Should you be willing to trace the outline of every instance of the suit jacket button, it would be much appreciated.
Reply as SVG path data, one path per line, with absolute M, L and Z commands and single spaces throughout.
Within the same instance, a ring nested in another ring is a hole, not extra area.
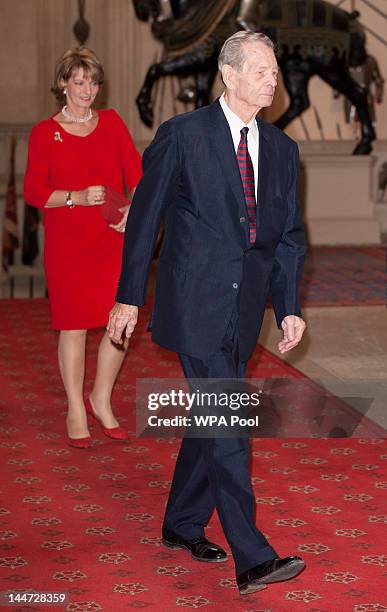
M 247 220 L 246 219 L 243 215 L 242 217 L 240 217 L 239 221 L 241 222 L 239 223 L 243 223 Z
M 233 283 L 233 288 L 236 289 L 238 288 L 238 284 L 237 283 Z

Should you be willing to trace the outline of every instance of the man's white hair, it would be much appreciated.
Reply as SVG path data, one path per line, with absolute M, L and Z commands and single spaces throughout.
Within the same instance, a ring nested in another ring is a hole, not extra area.
M 229 65 L 238 71 L 242 70 L 243 65 L 246 60 L 244 49 L 246 43 L 250 43 L 259 42 L 274 50 L 275 46 L 273 42 L 269 37 L 262 33 L 258 33 L 249 31 L 238 31 L 227 39 L 224 43 L 220 52 L 218 60 L 218 67 L 220 72 L 225 64 Z

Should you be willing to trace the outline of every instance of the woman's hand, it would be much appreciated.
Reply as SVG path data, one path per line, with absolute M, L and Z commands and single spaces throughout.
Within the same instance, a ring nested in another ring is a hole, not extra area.
M 73 199 L 75 204 L 85 206 L 96 206 L 104 204 L 105 200 L 106 191 L 104 186 L 98 185 L 100 186 L 90 186 L 83 190 L 73 192 Z
M 123 213 L 123 214 L 122 218 L 118 224 L 111 224 L 108 226 L 119 232 L 124 232 L 125 230 L 128 214 L 130 206 L 129 205 L 118 209 L 119 211 Z

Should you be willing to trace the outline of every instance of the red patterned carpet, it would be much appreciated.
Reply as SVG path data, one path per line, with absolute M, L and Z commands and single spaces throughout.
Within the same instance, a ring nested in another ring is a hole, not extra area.
M 309 250 L 301 286 L 301 294 L 303 306 L 339 306 L 384 305 L 386 301 L 386 284 L 387 280 L 386 265 L 386 247 L 314 247 Z
M 0 511 L 0 591 L 25 592 L 45 591 L 69 593 L 65 610 L 119 612 L 132 609 L 146 609 L 170 612 L 181 609 L 256 612 L 377 612 L 386 611 L 384 590 L 387 557 L 385 549 L 386 449 L 385 440 L 376 437 L 325 440 L 311 439 L 262 439 L 253 441 L 252 477 L 257 503 L 257 522 L 281 555 L 300 554 L 306 560 L 307 568 L 296 580 L 271 586 L 259 593 L 241 599 L 235 586 L 232 560 L 224 564 L 206 565 L 193 561 L 184 551 L 172 552 L 160 544 L 160 526 L 179 442 L 173 440 L 138 439 L 133 435 L 127 444 L 110 442 L 94 427 L 95 446 L 86 452 L 66 447 L 64 433 L 65 400 L 56 366 L 56 334 L 48 330 L 48 308 L 46 300 L 0 301 L 0 345 L 1 379 L 0 462 L 2 476 Z M 151 376 L 177 377 L 181 374 L 175 356 L 152 345 L 145 331 L 146 319 L 143 315 L 115 393 L 116 411 L 122 423 L 133 433 L 135 378 Z M 251 374 L 261 377 L 304 377 L 267 351 L 258 351 L 253 360 Z M 207 531 L 208 537 L 227 547 L 216 515 Z M 95 357 L 98 334 L 91 334 L 88 357 Z M 27 605 L 3 609 L 45 610 L 44 606 Z M 88 364 L 88 386 L 94 371 Z

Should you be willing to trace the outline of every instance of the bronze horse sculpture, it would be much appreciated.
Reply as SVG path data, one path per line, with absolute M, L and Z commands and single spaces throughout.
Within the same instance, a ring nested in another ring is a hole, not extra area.
M 288 108 L 274 123 L 282 130 L 310 106 L 308 94 L 308 84 L 311 77 L 317 75 L 333 88 L 347 97 L 356 108 L 361 125 L 361 139 L 352 153 L 359 155 L 370 154 L 375 134 L 367 101 L 367 92 L 351 78 L 349 67 L 362 64 L 366 57 L 364 30 L 357 20 L 358 12 L 350 13 L 323 0 L 243 0 L 239 2 L 235 0 L 171 0 L 170 5 L 172 13 L 165 18 L 162 14 L 161 0 L 133 0 L 137 17 L 141 20 L 153 19 L 152 30 L 154 36 L 162 42 L 166 51 L 167 58 L 152 65 L 149 69 L 136 101 L 142 121 L 148 126 L 153 125 L 153 112 L 151 99 L 152 87 L 159 78 L 167 75 L 194 76 L 196 95 L 195 105 L 197 109 L 210 103 L 211 89 L 217 74 L 217 59 L 224 40 L 247 23 L 249 29 L 266 33 L 277 45 L 277 59 L 290 100 Z M 243 19 L 241 19 L 241 4 L 243 4 Z

